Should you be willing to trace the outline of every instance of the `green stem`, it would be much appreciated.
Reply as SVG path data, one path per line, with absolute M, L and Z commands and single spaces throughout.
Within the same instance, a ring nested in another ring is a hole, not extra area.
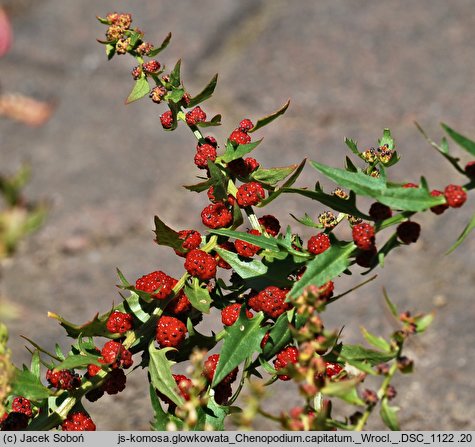
M 381 385 L 377 393 L 378 398 L 379 402 L 385 395 L 393 377 L 397 370 L 397 359 L 396 359 L 392 365 L 387 375 Z M 365 410 L 365 411 L 359 420 L 354 429 L 355 431 L 359 431 L 363 430 L 364 426 L 365 426 L 368 419 L 376 405 L 368 405 Z M 397 358 L 400 356 L 402 349 L 402 345 L 399 350 Z

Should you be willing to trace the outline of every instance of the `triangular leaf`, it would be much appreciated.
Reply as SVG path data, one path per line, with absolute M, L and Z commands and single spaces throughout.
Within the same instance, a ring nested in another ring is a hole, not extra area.
M 263 127 L 276 119 L 276 118 L 285 113 L 290 103 L 289 99 L 280 109 L 273 113 L 265 117 L 258 120 L 255 125 L 249 132 L 253 132 Z
M 167 47 L 170 42 L 172 35 L 173 34 L 169 33 L 168 34 L 165 38 L 160 47 L 156 48 L 149 52 L 147 56 L 149 57 L 153 57 L 157 55 Z
M 193 278 L 191 285 L 185 282 L 184 292 L 193 307 L 198 310 L 205 313 L 210 313 L 210 305 L 212 301 L 210 294 L 207 287 L 201 287 L 199 282 L 197 278 Z
M 251 176 L 254 180 L 271 186 L 275 186 L 279 182 L 283 180 L 289 176 L 299 165 L 295 164 L 290 166 L 265 169 L 260 167 L 255 171 L 253 172 Z
M 228 163 L 234 160 L 241 158 L 252 151 L 261 143 L 262 139 L 246 144 L 240 144 L 236 147 L 233 146 L 232 143 L 228 142 L 225 153 L 218 159 L 224 163 Z
M 470 233 L 475 227 L 475 214 L 473 214 L 469 222 L 464 229 L 457 239 L 457 240 L 448 251 L 447 254 L 448 254 L 454 251 L 457 247 L 461 245 L 461 244 Z
M 171 247 L 180 251 L 183 249 L 182 245 L 184 241 L 180 239 L 178 233 L 169 227 L 156 215 L 154 219 L 155 225 L 155 230 L 154 230 L 156 237 L 155 242 L 160 245 L 163 245 Z
M 261 342 L 266 330 L 261 324 L 265 315 L 261 312 L 257 313 L 251 320 L 246 317 L 245 312 L 241 312 L 239 319 L 233 325 L 226 328 L 226 334 L 220 354 L 219 361 L 217 365 L 212 384 L 213 387 L 219 383 L 238 365 L 255 352 L 259 352 Z
M 137 79 L 131 92 L 127 98 L 125 102 L 127 104 L 131 104 L 130 103 L 138 100 L 150 93 L 150 87 L 147 78 L 144 76 L 138 79 Z
M 197 95 L 195 97 L 191 98 L 188 107 L 193 107 L 201 103 L 212 96 L 216 87 L 217 83 L 218 74 L 215 74 L 214 76 L 204 89 Z
M 442 122 L 441 125 L 447 133 L 457 144 L 468 152 L 475 157 L 475 141 L 471 140 L 468 138 L 457 132 Z
M 153 342 L 149 346 L 149 356 L 150 354 L 149 370 L 151 383 L 155 389 L 166 396 L 179 406 L 183 404 L 184 402 L 183 398 L 173 377 L 171 371 L 171 367 L 174 363 L 166 358 L 166 353 L 175 348 L 164 348 L 159 350 L 154 347 Z
M 386 397 L 381 400 L 380 415 L 385 425 L 393 431 L 400 431 L 400 428 L 397 417 L 397 411 L 399 411 L 399 407 L 390 406 Z
M 303 292 L 305 288 L 311 285 L 321 286 L 330 280 L 341 274 L 349 266 L 349 257 L 355 249 L 355 245 L 351 242 L 343 246 L 332 246 L 324 252 L 320 254 L 307 264 L 305 272 L 300 280 L 295 283 L 289 293 L 290 296 L 296 298 Z

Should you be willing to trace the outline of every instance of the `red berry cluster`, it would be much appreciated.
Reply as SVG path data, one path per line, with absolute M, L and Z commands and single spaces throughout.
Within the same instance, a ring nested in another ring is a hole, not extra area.
M 273 319 L 277 319 L 282 314 L 292 307 L 290 303 L 286 301 L 288 290 L 282 289 L 275 286 L 269 286 L 250 297 L 248 301 L 249 307 L 257 312 L 263 311 L 266 316 Z
M 187 254 L 184 266 L 186 270 L 191 276 L 196 277 L 201 280 L 205 281 L 215 277 L 217 267 L 217 263 L 214 257 L 206 252 L 198 249 L 194 249 Z

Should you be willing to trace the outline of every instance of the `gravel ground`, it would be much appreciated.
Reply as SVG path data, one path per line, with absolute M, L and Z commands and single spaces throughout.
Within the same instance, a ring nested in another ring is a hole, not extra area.
M 444 121 L 466 135 L 475 135 L 472 117 L 475 113 L 474 3 L 470 0 L 375 1 L 301 0 L 292 5 L 281 0 L 212 1 L 140 1 L 4 0 L 13 21 L 15 40 L 11 52 L 0 61 L 0 81 L 3 92 L 17 92 L 57 104 L 54 115 L 46 125 L 34 129 L 6 119 L 0 120 L 1 172 L 16 169 L 23 160 L 31 163 L 34 177 L 26 192 L 30 198 L 47 198 L 52 202 L 48 220 L 42 229 L 23 244 L 19 252 L 3 269 L 0 294 L 18 307 L 18 317 L 9 320 L 14 361 L 18 364 L 29 361 L 22 334 L 51 349 L 57 340 L 64 348 L 69 345 L 60 327 L 45 315 L 50 310 L 79 323 L 118 301 L 116 266 L 131 280 L 159 267 L 178 277 L 183 266 L 168 251 L 153 244 L 153 215 L 157 214 L 174 228 L 198 227 L 205 200 L 176 186 L 192 182 L 197 173 L 192 160 L 194 144 L 185 128 L 171 134 L 162 132 L 158 117 L 162 109 L 144 101 L 124 107 L 123 101 L 131 87 L 129 58 L 116 58 L 108 64 L 102 48 L 95 41 L 105 30 L 94 18 L 114 10 L 129 11 L 151 41 L 159 43 L 170 30 L 174 39 L 161 60 L 169 67 L 181 56 L 183 77 L 190 92 L 197 92 L 218 71 L 220 80 L 214 97 L 205 105 L 208 114 L 223 113 L 223 125 L 212 132 L 221 142 L 243 117 L 260 118 L 291 99 L 291 107 L 282 119 L 258 133 L 265 139 L 257 158 L 266 167 L 292 164 L 306 158 L 340 167 L 347 153 L 342 138 L 351 137 L 363 147 L 374 146 L 384 127 L 390 127 L 403 159 L 394 171 L 395 180 L 417 182 L 423 173 L 434 189 L 462 181 L 446 162 L 428 146 L 413 124 L 417 120 L 436 141 L 443 135 L 438 123 Z M 344 340 L 361 342 L 360 325 L 386 335 L 393 329 L 384 309 L 382 294 L 383 285 L 401 309 L 436 311 L 435 322 L 426 333 L 410 344 L 409 351 L 416 363 L 415 373 L 397 382 L 401 424 L 404 430 L 475 430 L 474 384 L 471 373 L 475 365 L 474 296 L 474 237 L 470 238 L 453 255 L 443 255 L 469 219 L 472 199 L 462 209 L 439 216 L 429 215 L 417 218 L 423 229 L 419 243 L 391 255 L 375 281 L 332 306 L 325 319 L 328 328 L 345 325 Z M 88 407 L 100 430 L 149 429 L 150 410 L 143 376 L 136 375 L 124 393 Z M 289 214 L 319 213 L 306 198 L 288 197 L 270 208 L 284 225 L 294 223 Z M 296 393 L 288 384 L 273 386 L 266 401 L 271 411 L 292 405 Z M 316 172 L 306 168 L 298 185 L 313 185 L 317 179 Z M 267 422 L 257 419 L 255 429 L 273 429 Z M 376 417 L 367 427 L 382 429 Z

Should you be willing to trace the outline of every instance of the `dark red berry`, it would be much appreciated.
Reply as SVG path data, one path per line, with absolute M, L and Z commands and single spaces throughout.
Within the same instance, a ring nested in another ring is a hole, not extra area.
M 166 129 L 171 129 L 173 125 L 173 115 L 171 111 L 166 111 L 160 116 L 160 120 L 163 128 Z
M 392 212 L 391 208 L 385 205 L 378 202 L 374 202 L 371 206 L 369 210 L 369 214 L 374 220 L 379 221 L 387 219 L 391 217 L 392 216 Z
M 172 289 L 176 283 L 175 279 L 169 276 L 162 271 L 156 271 L 143 276 L 136 281 L 135 288 L 138 290 L 151 294 L 151 298 L 161 299 L 165 299 L 172 293 Z
M 190 400 L 190 391 L 193 385 L 191 380 L 185 376 L 181 375 L 173 374 L 173 377 L 178 387 L 180 394 L 186 402 Z M 169 398 L 163 394 L 159 392 L 157 392 L 158 397 L 171 406 L 175 407 L 174 402 Z
M 122 334 L 132 329 L 133 325 L 133 318 L 130 314 L 117 311 L 113 311 L 108 318 L 106 325 L 107 329 L 112 333 L 118 333 Z
M 235 303 L 225 307 L 221 311 L 221 320 L 224 326 L 231 326 L 238 320 L 242 306 L 243 305 L 239 303 Z M 246 315 L 250 320 L 253 316 L 252 312 L 251 312 L 246 309 Z
M 185 257 L 187 251 L 198 248 L 201 244 L 201 235 L 198 231 L 194 230 L 179 230 L 178 235 L 179 239 L 183 240 L 182 246 L 183 252 L 181 252 L 175 249 L 175 253 L 179 256 Z
M 235 246 L 236 251 L 240 256 L 247 257 L 252 257 L 262 249 L 258 246 L 253 244 L 239 239 L 236 239 L 234 246 Z M 254 235 L 258 235 L 262 234 L 257 230 L 253 229 L 248 231 L 249 234 Z
M 217 157 L 217 151 L 216 147 L 210 144 L 200 144 L 196 147 L 197 151 L 195 155 L 194 160 L 195 165 L 201 169 L 208 169 L 208 160 L 214 162 Z
M 257 294 L 250 297 L 247 305 L 257 312 L 262 311 L 269 317 L 275 319 L 291 308 L 291 304 L 285 301 L 288 291 L 274 286 L 268 286 Z
M 372 266 L 375 259 L 376 254 L 377 256 L 377 251 L 376 247 L 371 248 L 373 249 L 367 250 L 360 250 L 357 254 L 355 258 L 356 264 L 357 264 L 362 267 L 367 268 L 371 267 Z
M 19 397 L 14 398 L 12 402 L 12 412 L 16 412 L 24 414 L 30 418 L 34 415 L 33 414 L 31 407 L 31 402 L 27 399 L 23 397 L 19 396 Z
M 449 205 L 445 203 L 446 204 L 437 205 L 433 207 L 430 208 L 430 210 L 434 213 L 438 215 L 442 214 L 445 210 L 449 208 Z M 444 196 L 444 194 L 442 191 L 436 190 L 432 190 L 430 194 L 434 197 Z
M 223 382 L 219 383 L 214 389 L 215 392 L 214 397 L 215 400 L 218 405 L 227 405 L 230 397 L 232 396 L 232 388 L 230 383 L 227 383 L 223 381 Z
M 67 419 L 62 422 L 61 427 L 63 431 L 96 431 L 96 426 L 90 417 L 86 413 L 82 412 L 76 412 L 68 414 Z
M 18 431 L 23 430 L 27 428 L 29 422 L 29 418 L 26 414 L 12 411 L 5 418 L 0 424 L 0 431 Z
M 278 235 L 281 228 L 280 222 L 279 221 L 275 216 L 271 215 L 265 215 L 258 219 L 259 224 L 263 227 L 267 234 L 274 237 Z
M 328 249 L 331 245 L 330 239 L 328 235 L 324 233 L 319 233 L 319 234 L 311 236 L 307 244 L 308 251 L 313 254 L 318 255 L 322 253 Z
M 274 366 L 277 371 L 286 367 L 291 364 L 295 364 L 298 362 L 299 352 L 297 348 L 293 346 L 288 346 L 281 351 L 276 355 L 276 359 L 274 361 Z M 290 375 L 280 374 L 278 376 L 279 380 L 287 381 L 291 379 Z
M 263 188 L 259 183 L 255 182 L 251 182 L 241 185 L 238 189 L 236 195 L 236 199 L 240 207 L 245 207 L 249 206 L 256 205 L 260 202 L 265 198 L 265 192 Z
M 418 239 L 420 234 L 421 228 L 419 224 L 415 222 L 411 221 L 407 221 L 398 225 L 396 232 L 398 237 L 402 242 L 406 244 L 415 243 Z
M 125 389 L 126 385 L 126 376 L 123 369 L 113 369 L 108 375 L 106 380 L 102 386 L 102 391 L 106 392 L 107 394 L 112 395 L 117 394 Z
M 156 74 L 160 71 L 161 65 L 158 60 L 149 60 L 151 61 L 144 62 L 142 65 L 144 72 L 148 74 Z
M 239 130 L 240 130 L 247 133 L 250 130 L 254 127 L 254 125 L 251 120 L 247 119 L 243 119 L 240 123 L 239 126 Z
M 81 379 L 79 375 L 72 370 L 63 370 L 55 371 L 50 369 L 46 373 L 46 379 L 54 388 L 66 390 L 71 390 L 77 388 L 81 385 Z
M 474 178 L 475 176 L 475 160 L 467 163 L 465 167 L 465 172 L 470 178 Z
M 238 128 L 237 128 L 230 134 L 229 138 L 230 142 L 236 145 L 245 144 L 247 144 L 251 142 L 251 137 L 245 132 L 244 132 Z
M 203 376 L 211 383 L 213 380 L 217 365 L 219 361 L 220 355 L 218 354 L 214 354 L 210 356 L 204 363 L 203 368 Z M 236 380 L 238 372 L 238 367 L 237 367 L 229 373 L 220 383 L 221 384 L 225 383 L 230 384 Z
M 367 223 L 362 223 L 355 225 L 352 229 L 352 236 L 354 241 L 358 248 L 362 250 L 370 250 L 374 248 L 375 242 L 375 231 L 373 226 Z
M 216 229 L 230 226 L 233 220 L 233 216 L 231 212 L 224 204 L 220 203 L 217 203 L 206 206 L 201 213 L 202 223 L 209 228 Z
M 121 343 L 112 340 L 105 343 L 101 351 L 102 358 L 106 364 L 110 364 L 110 368 L 115 369 L 121 367 L 126 369 L 133 365 L 133 361 L 131 352 L 124 347 Z
M 445 187 L 444 194 L 446 198 L 447 203 L 450 207 L 457 208 L 461 207 L 465 202 L 467 198 L 467 195 L 465 191 L 462 186 L 451 184 Z
M 259 162 L 253 158 L 252 157 L 248 157 L 244 159 L 244 162 L 248 173 L 252 173 L 254 171 L 260 166 Z
M 208 280 L 216 276 L 217 263 L 213 256 L 209 254 L 202 250 L 194 249 L 187 254 L 184 266 L 187 271 L 191 276 L 196 277 L 203 281 Z
M 194 107 L 191 111 L 187 112 L 185 117 L 186 121 L 186 123 L 190 126 L 196 125 L 197 123 L 204 122 L 206 119 L 206 113 L 198 106 Z
M 191 308 L 191 304 L 188 298 L 184 293 L 182 289 L 169 303 L 166 308 L 167 312 L 173 315 L 186 314 Z
M 176 318 L 168 316 L 163 316 L 157 321 L 156 334 L 156 339 L 161 347 L 177 347 L 184 341 L 186 337 L 187 331 L 185 324 Z

